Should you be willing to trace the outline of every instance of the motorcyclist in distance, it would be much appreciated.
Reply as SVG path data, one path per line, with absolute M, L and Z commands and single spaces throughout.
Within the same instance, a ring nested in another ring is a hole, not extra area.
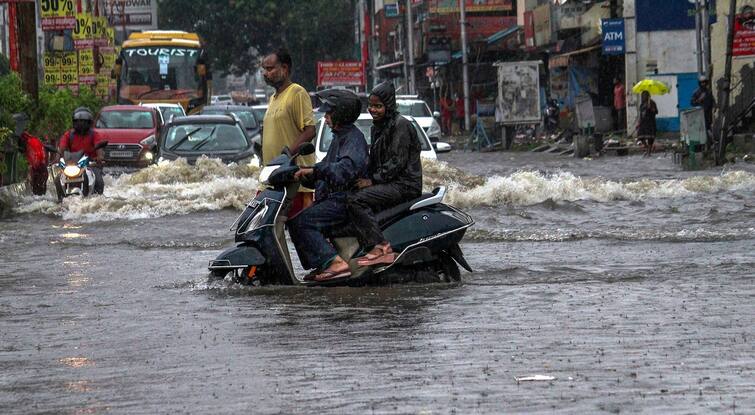
M 103 157 L 102 150 L 96 150 L 94 146 L 105 138 L 92 129 L 94 117 L 92 111 L 86 107 L 79 107 L 74 110 L 72 118 L 73 128 L 62 135 L 59 140 L 58 149 L 59 153 L 63 155 L 65 151 L 74 152 L 83 151 L 94 163 L 88 168 L 92 169 L 95 175 L 95 192 L 102 194 L 104 187 L 104 183 L 102 171 Z

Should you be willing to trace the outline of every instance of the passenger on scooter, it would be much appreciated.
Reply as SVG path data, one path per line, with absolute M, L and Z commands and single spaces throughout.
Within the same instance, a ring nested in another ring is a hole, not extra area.
M 94 146 L 103 139 L 92 127 L 94 117 L 90 109 L 86 107 L 79 107 L 74 110 L 73 115 L 73 128 L 62 135 L 59 141 L 58 150 L 62 156 L 65 151 L 74 152 L 82 151 L 96 164 L 89 167 L 95 173 L 95 192 L 102 194 L 104 187 L 104 182 L 101 167 L 102 160 Z
M 348 262 L 339 256 L 336 250 L 323 234 L 348 224 L 349 218 L 346 205 L 347 194 L 353 190 L 358 179 L 365 176 L 367 170 L 368 148 L 364 135 L 353 123 L 358 119 L 361 108 L 361 103 L 357 95 L 347 90 L 320 92 L 323 103 L 320 108 L 325 114 L 325 121 L 332 129 L 334 138 L 324 159 L 312 167 L 303 167 L 294 175 L 306 186 L 315 188 L 315 203 L 287 222 L 290 235 L 304 269 L 316 269 L 303 278 L 308 281 L 325 281 L 346 278 L 351 275 Z
M 358 265 L 363 266 L 392 263 L 396 256 L 393 252 L 389 241 L 383 236 L 375 215 L 378 212 L 419 197 L 422 191 L 422 167 L 420 158 L 421 148 L 417 134 L 411 123 L 397 112 L 395 89 L 391 83 L 386 82 L 375 87 L 369 97 L 368 110 L 373 118 L 372 136 L 367 178 L 358 180 L 359 191 L 350 195 L 348 199 L 348 209 L 350 218 L 354 225 L 360 245 L 370 251 L 358 260 Z

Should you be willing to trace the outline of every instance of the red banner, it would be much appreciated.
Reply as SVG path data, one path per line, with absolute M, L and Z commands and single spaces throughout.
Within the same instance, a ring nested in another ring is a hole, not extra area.
M 748 12 L 750 13 L 736 15 L 734 27 L 734 39 L 732 53 L 733 56 L 755 56 L 755 12 Z
M 328 61 L 317 63 L 317 74 L 318 86 L 362 86 L 365 84 L 364 73 L 362 62 L 358 61 Z

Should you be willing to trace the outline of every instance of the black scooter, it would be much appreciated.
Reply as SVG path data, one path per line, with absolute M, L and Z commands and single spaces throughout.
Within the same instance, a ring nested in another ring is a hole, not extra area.
M 348 285 L 353 286 L 397 283 L 402 282 L 453 282 L 461 280 L 458 265 L 472 272 L 462 253 L 459 244 L 465 232 L 474 222 L 469 215 L 453 207 L 442 203 L 445 193 L 445 187 L 436 188 L 432 193 L 377 214 L 378 220 L 385 236 L 398 256 L 392 265 L 376 267 L 358 267 L 356 258 L 364 252 L 348 227 L 328 236 L 342 258 L 349 258 L 352 276 L 347 279 L 321 283 L 304 281 L 295 275 L 290 258 L 284 231 L 288 211 L 299 184 L 293 177 L 299 167 L 294 163 L 297 156 L 280 155 L 261 171 L 260 181 L 268 187 L 250 201 L 242 213 L 230 227 L 235 233 L 236 246 L 227 249 L 208 263 L 211 276 L 224 279 L 229 273 L 235 282 L 256 285 Z M 304 155 L 314 153 L 314 145 L 305 144 L 299 154 Z

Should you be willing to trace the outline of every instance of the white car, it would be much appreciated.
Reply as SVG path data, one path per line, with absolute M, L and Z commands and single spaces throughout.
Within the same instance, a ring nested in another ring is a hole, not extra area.
M 172 103 L 153 103 L 140 103 L 140 105 L 145 107 L 152 108 L 156 109 L 162 120 L 161 124 L 164 124 L 170 121 L 171 117 L 186 116 L 184 109 L 180 104 Z
M 440 141 L 441 135 L 441 128 L 437 120 L 441 114 L 437 113 L 432 113 L 425 101 L 418 99 L 399 98 L 396 100 L 397 104 L 397 111 L 403 115 L 413 117 L 419 124 L 426 133 L 432 142 L 436 142 Z
M 333 139 L 332 130 L 325 123 L 324 117 L 318 121 L 317 128 L 317 133 L 314 141 L 316 152 L 317 162 L 323 160 Z M 429 138 L 413 117 L 405 116 L 412 124 L 416 129 L 418 137 L 421 142 L 421 157 L 434 160 L 437 159 L 436 152 L 430 142 Z M 370 132 L 373 124 L 372 116 L 368 113 L 361 113 L 355 124 L 363 133 L 369 145 L 370 144 L 371 136 Z M 450 151 L 450 146 L 447 145 Z
M 211 103 L 212 105 L 217 104 L 233 104 L 232 99 L 230 95 L 225 94 L 223 95 L 215 95 L 211 96 Z

